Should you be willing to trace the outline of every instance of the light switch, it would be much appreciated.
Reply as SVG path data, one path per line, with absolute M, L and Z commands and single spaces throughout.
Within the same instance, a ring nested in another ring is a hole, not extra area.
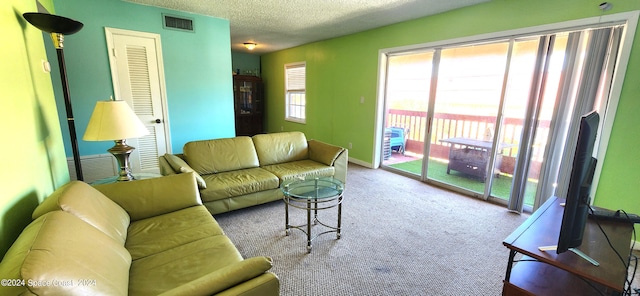
M 51 67 L 49 62 L 45 60 L 41 60 L 42 62 L 43 71 L 46 73 L 50 73 L 51 71 Z

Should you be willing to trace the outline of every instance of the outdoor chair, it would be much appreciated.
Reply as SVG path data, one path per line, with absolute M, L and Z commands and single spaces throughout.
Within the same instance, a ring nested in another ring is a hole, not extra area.
M 407 132 L 404 128 L 398 127 L 391 127 L 387 129 L 390 131 L 390 143 L 389 145 L 392 151 L 399 153 L 405 154 L 405 150 L 407 139 Z

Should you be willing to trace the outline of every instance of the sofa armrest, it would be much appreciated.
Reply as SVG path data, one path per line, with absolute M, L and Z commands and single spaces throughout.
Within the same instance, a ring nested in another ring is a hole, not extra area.
M 309 155 L 309 159 L 331 166 L 333 166 L 336 159 L 345 148 L 344 148 L 315 140 L 309 140 L 308 143 Z
M 335 168 L 334 178 L 339 180 L 346 184 L 346 180 L 348 160 L 348 150 L 344 148 L 315 140 L 308 140 L 309 154 L 309 159 L 331 166 Z
M 183 159 L 183 154 L 170 154 L 168 153 L 161 157 L 160 158 L 160 167 L 162 175 L 166 175 L 186 173 L 195 173 L 196 180 L 199 189 L 206 189 L 206 183 L 204 179 Z M 165 165 L 165 167 L 162 166 Z
M 259 276 L 252 279 L 239 284 L 223 291 L 215 295 L 222 296 L 235 296 L 239 295 L 248 296 L 280 296 L 280 283 L 278 277 L 274 273 L 270 272 L 266 272 Z
M 134 221 L 159 215 L 202 204 L 196 182 L 195 173 L 185 173 L 155 178 L 99 185 L 93 186 L 115 202 L 128 213 L 132 221 Z
M 174 170 L 167 160 L 165 156 L 163 155 L 161 156 L 159 156 L 159 162 L 160 172 L 163 176 L 172 175 L 180 173 L 180 172 Z
M 165 292 L 159 295 L 165 296 L 176 295 L 212 295 L 223 291 L 265 274 L 272 266 L 271 258 L 265 257 L 253 257 L 222 268 L 185 284 Z
M 335 178 L 341 181 L 345 184 L 346 184 L 347 171 L 348 163 L 348 149 L 344 149 L 338 156 L 334 162 L 333 166 L 334 166 L 335 170 L 334 177 Z

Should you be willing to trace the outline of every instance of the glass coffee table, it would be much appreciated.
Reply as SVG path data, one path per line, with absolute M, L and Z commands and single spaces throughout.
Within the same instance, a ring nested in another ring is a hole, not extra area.
M 285 235 L 289 235 L 290 229 L 294 228 L 303 231 L 307 236 L 307 252 L 310 253 L 312 248 L 311 243 L 313 239 L 323 234 L 335 232 L 338 240 L 341 236 L 341 210 L 343 198 L 344 184 L 339 180 L 329 177 L 300 177 L 285 181 L 281 184 L 281 188 L 284 194 L 285 210 Z M 307 215 L 307 224 L 296 226 L 289 224 L 289 206 L 305 210 Z M 328 225 L 318 220 L 318 211 L 332 208 L 337 207 L 337 227 Z M 311 229 L 312 223 L 315 225 L 319 224 L 327 229 L 326 231 L 319 233 L 312 237 Z

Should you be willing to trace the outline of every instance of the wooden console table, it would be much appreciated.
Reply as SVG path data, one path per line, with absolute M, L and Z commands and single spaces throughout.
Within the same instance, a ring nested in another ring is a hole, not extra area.
M 442 139 L 441 142 L 447 143 L 451 143 L 449 154 L 449 162 L 447 168 L 447 174 L 449 174 L 452 169 L 478 178 L 485 182 L 489 169 L 489 162 L 491 150 L 493 146 L 493 142 L 461 137 L 455 137 L 457 138 Z M 498 150 L 500 153 L 503 149 L 516 146 L 515 144 L 500 143 Z M 496 170 L 500 166 L 502 154 L 498 153 L 496 160 Z M 457 148 L 453 146 L 460 146 Z
M 557 255 L 555 251 L 540 251 L 537 247 L 557 245 L 560 227 L 564 208 L 559 204 L 565 200 L 552 197 L 546 202 L 529 218 L 507 238 L 502 242 L 510 251 L 509 259 L 503 289 L 503 295 L 618 295 L 624 288 L 626 269 L 620 259 L 608 244 L 604 235 L 594 220 L 589 218 L 585 230 L 582 244 L 579 249 L 600 263 L 600 266 L 595 266 L 572 252 L 565 252 Z M 606 221 L 599 221 L 600 225 L 609 238 L 613 246 L 626 262 L 630 249 L 631 236 L 633 227 L 633 223 Z M 524 256 L 516 262 L 514 257 L 519 253 Z

